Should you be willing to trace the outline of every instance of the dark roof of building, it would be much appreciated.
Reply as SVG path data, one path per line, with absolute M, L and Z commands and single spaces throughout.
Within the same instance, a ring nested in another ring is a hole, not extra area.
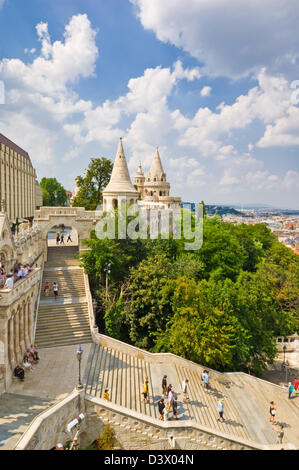
M 32 164 L 28 153 L 16 144 L 2 134 L 0 132 L 0 143 L 2 143 L 5 145 L 18 153 L 28 159 L 32 167 Z

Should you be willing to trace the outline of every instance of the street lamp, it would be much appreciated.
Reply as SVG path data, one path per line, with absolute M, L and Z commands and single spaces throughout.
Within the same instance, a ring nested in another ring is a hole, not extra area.
M 83 388 L 83 386 L 81 382 L 81 363 L 83 351 L 83 350 L 80 345 L 77 351 L 77 357 L 79 368 L 79 376 L 78 381 L 77 390 L 82 390 Z
M 285 366 L 285 356 L 286 350 L 287 348 L 285 344 L 283 347 L 284 357 L 284 359 L 283 362 Z
M 105 268 L 104 270 L 106 273 L 106 302 L 108 299 L 108 279 L 111 272 L 111 263 L 107 263 Z

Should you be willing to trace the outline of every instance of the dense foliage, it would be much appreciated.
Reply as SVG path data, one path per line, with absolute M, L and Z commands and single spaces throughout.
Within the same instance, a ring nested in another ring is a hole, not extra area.
M 78 192 L 74 198 L 72 205 L 75 207 L 83 207 L 87 210 L 95 210 L 102 202 L 102 192 L 109 183 L 113 165 L 111 161 L 103 157 L 104 158 L 92 158 L 84 177 L 80 176 L 76 177 L 76 183 L 78 188 Z
M 109 335 L 154 352 L 169 351 L 191 360 L 221 371 L 249 370 L 259 376 L 276 355 L 275 336 L 293 334 L 299 328 L 299 257 L 281 244 L 265 225 L 235 225 L 223 222 L 217 215 L 212 218 L 204 217 L 203 247 L 195 251 L 183 251 L 183 240 L 107 240 L 98 240 L 94 232 L 86 243 L 89 248 L 82 256 L 82 263 L 90 277 L 92 292 L 98 303 L 98 325 Z M 110 277 L 107 290 L 106 276 Z
M 43 206 L 52 207 L 61 206 L 65 206 L 67 199 L 67 194 L 65 188 L 54 178 L 49 178 L 43 177 L 41 181 L 40 186 L 42 191 L 43 201 Z

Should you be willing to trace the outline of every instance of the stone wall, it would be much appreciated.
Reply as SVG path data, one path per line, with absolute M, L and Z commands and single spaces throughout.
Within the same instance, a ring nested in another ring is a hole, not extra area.
M 74 391 L 68 397 L 39 415 L 33 421 L 16 446 L 14 450 L 50 450 L 59 442 L 65 444 L 73 438 L 73 434 L 67 433 L 66 425 L 81 413 L 85 413 L 85 418 L 81 425 L 80 431 L 80 448 L 84 449 L 100 436 L 105 425 L 109 424 L 115 433 L 116 441 L 115 449 L 136 450 L 166 450 L 171 449 L 202 450 L 278 450 L 282 447 L 278 445 L 265 446 L 241 439 L 237 439 L 209 429 L 190 421 L 178 422 L 161 422 L 149 417 L 98 398 L 92 397 L 81 392 Z M 284 450 L 293 449 L 290 444 L 284 444 Z
M 82 412 L 84 412 L 84 401 L 83 394 L 75 391 L 63 400 L 42 413 L 34 419 L 25 433 L 16 445 L 15 450 L 49 450 L 56 446 L 58 442 L 65 444 L 73 438 L 73 434 L 69 433 L 66 428 L 68 423 L 78 416 Z

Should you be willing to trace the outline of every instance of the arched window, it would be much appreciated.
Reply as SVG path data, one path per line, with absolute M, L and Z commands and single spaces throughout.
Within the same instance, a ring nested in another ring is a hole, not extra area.
M 112 204 L 113 208 L 116 209 L 118 208 L 118 200 L 117 199 L 113 199 Z

